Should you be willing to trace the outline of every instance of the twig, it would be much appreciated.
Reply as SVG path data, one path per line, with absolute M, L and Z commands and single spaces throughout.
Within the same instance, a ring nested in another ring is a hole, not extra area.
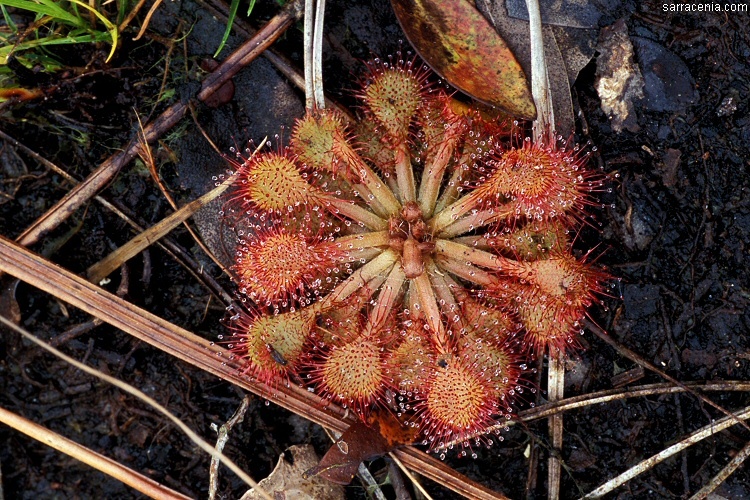
M 275 42 L 302 14 L 302 0 L 294 0 L 286 5 L 280 13 L 270 20 L 249 40 L 229 56 L 213 71 L 203 81 L 202 89 L 197 96 L 199 100 L 203 101 L 222 85 L 234 76 L 243 68 L 253 61 Z
M 220 347 L 140 308 L 94 285 L 82 278 L 48 261 L 0 235 L 0 269 L 52 295 L 65 302 L 93 315 L 151 345 L 186 362 L 246 389 L 264 398 L 277 400 L 278 404 L 296 413 L 307 412 L 307 418 L 321 425 L 343 431 L 349 424 L 333 416 L 335 408 L 330 404 L 324 411 L 324 401 L 293 384 L 289 387 L 274 387 L 240 376 L 239 365 L 227 359 L 225 351 Z
M 232 296 L 211 276 L 203 272 L 203 267 L 198 264 L 184 249 L 169 238 L 164 238 L 156 243 L 168 254 L 184 267 L 194 278 L 200 282 L 224 304 L 228 305 L 232 303 Z M 73 185 L 77 185 L 79 181 L 61 168 L 10 136 L 0 130 L 0 138 L 23 150 L 43 165 L 60 175 Z M 128 224 L 135 231 L 139 233 L 144 232 L 144 228 L 129 217 L 123 210 L 100 195 L 93 198 L 106 209 L 112 212 Z
M 184 222 L 200 209 L 223 193 L 230 185 L 235 176 L 229 176 L 223 183 L 197 199 L 192 201 L 150 228 L 137 235 L 127 243 L 98 262 L 88 268 L 87 275 L 90 281 L 97 283 L 116 269 L 124 262 L 128 260 L 167 234 L 173 229 Z
M 130 11 L 124 20 L 120 24 L 117 28 L 119 32 L 123 32 L 128 25 L 137 14 L 146 2 L 146 0 L 138 0 L 138 2 Z
M 296 87 L 305 93 L 306 85 L 305 75 L 299 72 L 290 61 L 278 53 L 275 49 L 271 48 L 263 53 L 263 56 Z M 225 21 L 228 19 L 226 5 L 217 0 L 206 0 L 201 2 L 213 15 Z M 326 96 L 325 101 L 326 108 L 333 108 L 348 120 L 353 122 L 354 118 L 349 109 L 347 109 Z M 240 34 L 247 37 L 254 33 L 248 22 L 243 19 L 236 18 L 233 27 Z
M 364 463 L 360 463 L 358 469 L 358 474 L 362 480 L 366 483 L 368 487 L 367 490 L 369 494 L 368 496 L 373 497 L 377 500 L 387 500 L 384 494 L 376 480 L 372 474 Z
M 156 0 L 149 10 L 137 35 L 133 40 L 136 41 L 140 39 L 143 35 L 148 27 L 148 26 L 153 15 L 164 0 Z
M 557 413 L 549 417 L 549 430 L 552 450 L 548 459 L 548 498 L 551 500 L 557 500 L 559 495 L 561 476 L 561 470 L 560 453 L 562 452 L 563 438 L 563 413 Z M 553 403 L 563 399 L 564 393 L 564 371 L 565 355 L 563 350 L 554 347 L 550 347 L 548 371 L 548 400 Z
M 127 243 L 108 255 L 103 259 L 88 268 L 87 275 L 90 281 L 97 283 L 116 269 L 122 264 L 165 236 L 178 225 L 184 223 L 199 210 L 222 194 L 232 183 L 234 176 L 230 176 L 219 185 L 199 198 L 178 209 L 172 198 L 166 191 L 157 176 L 153 162 L 150 158 L 150 154 L 144 154 L 144 161 L 151 166 L 152 172 L 156 182 L 171 205 L 176 211 L 153 226 L 137 235 Z M 214 258 L 207 248 L 203 250 L 226 272 L 224 266 Z M 188 225 L 188 232 L 203 246 L 201 241 Z M 148 144 L 144 144 L 144 150 L 150 152 Z
M 344 412 L 341 408 L 294 384 L 272 387 L 240 374 L 240 364 L 228 357 L 224 349 L 127 302 L 46 260 L 0 235 L 0 271 L 6 272 L 82 310 L 91 314 L 149 344 L 196 367 L 269 400 L 315 423 L 340 432 L 345 431 L 352 422 L 343 418 Z M 491 490 L 455 471 L 437 459 L 409 446 L 394 451 L 394 455 L 409 467 L 420 472 L 424 476 L 466 497 L 480 499 L 508 500 L 506 496 Z
M 313 52 L 312 59 L 313 67 L 312 71 L 314 104 L 317 109 L 323 109 L 325 105 L 323 86 L 322 64 L 323 36 L 324 16 L 326 0 L 317 0 L 315 18 L 313 40 Z
M 365 464 L 362 462 L 358 465 L 357 474 L 360 480 L 365 483 L 368 493 L 368 497 L 373 497 L 377 500 L 386 500 L 386 499 L 378 483 Z M 328 429 L 324 429 L 332 443 L 336 443 L 341 439 L 342 433 Z
M 218 429 L 218 436 L 215 448 L 217 452 L 222 453 L 228 439 L 229 431 L 236 425 L 243 421 L 251 399 L 246 395 L 243 399 L 240 406 L 235 412 L 229 420 Z M 212 456 L 209 470 L 210 472 L 210 477 L 208 499 L 213 500 L 218 490 L 218 474 L 220 462 L 216 456 Z
M 541 14 L 538 0 L 525 0 L 529 16 L 531 67 L 531 80 L 532 94 L 537 111 L 537 116 L 532 125 L 534 142 L 554 146 L 554 118 L 549 77 L 545 58 Z M 553 451 L 548 461 L 548 499 L 557 500 L 559 496 L 561 473 L 561 465 L 559 455 L 562 449 L 563 439 L 563 423 L 562 414 L 557 414 L 549 418 L 549 431 L 551 438 Z M 548 398 L 550 402 L 554 402 L 563 397 L 564 382 L 564 351 L 551 348 L 549 355 L 548 378 Z
M 681 387 L 666 383 L 645 385 L 626 389 L 611 389 L 564 399 L 554 403 L 550 403 L 522 411 L 512 420 L 493 425 L 485 429 L 480 433 L 469 435 L 468 439 L 495 433 L 521 422 L 529 422 L 548 417 L 555 414 L 596 404 L 601 404 L 626 399 L 666 394 L 676 394 L 697 389 L 705 391 L 735 391 L 750 392 L 750 382 L 744 381 L 721 381 L 723 382 L 689 383 L 685 384 Z M 457 442 L 448 443 L 456 446 Z
M 514 421 L 523 422 L 528 422 L 547 417 L 556 413 L 577 409 L 596 404 L 600 404 L 619 400 L 644 397 L 654 395 L 682 393 L 694 388 L 699 388 L 705 391 L 737 391 L 750 392 L 750 382 L 744 381 L 722 381 L 724 382 L 692 383 L 685 384 L 685 388 L 667 384 L 653 384 L 625 389 L 614 389 L 573 397 L 520 412 L 517 418 L 513 421 L 503 423 L 489 429 L 489 433 L 514 424 Z
M 317 109 L 325 109 L 325 101 L 323 89 L 322 68 L 323 28 L 324 22 L 325 0 L 305 0 L 304 27 L 304 65 L 306 108 L 308 112 Z
M 407 488 L 403 472 L 392 458 L 387 459 L 387 479 L 389 480 L 390 484 L 394 491 L 395 498 L 398 500 L 413 500 L 412 494 L 410 492 Z M 413 476 L 409 473 L 409 477 L 413 479 Z M 414 483 L 414 487 L 417 488 L 417 483 Z M 427 498 L 424 500 L 432 500 L 431 498 Z
M 426 500 L 433 500 L 432 498 L 417 479 L 405 465 L 399 460 L 395 454 L 391 452 L 389 456 L 398 467 L 410 480 L 417 490 L 423 495 Z
M 124 483 L 140 492 L 153 498 L 174 499 L 188 499 L 190 498 L 165 486 L 122 465 L 118 462 L 93 451 L 46 428 L 3 408 L 0 408 L 0 421 L 12 428 L 84 463 Z M 3 321 L 6 319 L 0 316 Z
M 735 418 L 737 423 L 744 427 L 746 430 L 750 430 L 750 426 L 732 413 L 703 395 L 687 386 L 682 382 L 670 376 L 661 370 L 638 354 L 616 341 L 589 319 L 584 320 L 586 328 L 592 332 L 624 356 L 644 367 L 654 372 L 666 380 L 682 388 L 687 392 L 695 396 L 705 403 L 713 407 L 721 412 L 729 418 Z
M 313 69 L 314 35 L 315 0 L 305 0 L 304 22 L 303 26 L 304 76 L 304 86 L 306 102 L 306 110 L 309 112 L 315 109 L 315 101 L 313 85 Z
M 537 111 L 537 117 L 533 124 L 533 133 L 535 141 L 552 146 L 555 142 L 554 126 L 555 122 L 551 94 L 551 90 L 546 62 L 540 9 L 538 0 L 526 0 L 529 17 L 531 56 L 531 80 L 532 94 Z
M 404 447 L 393 451 L 392 456 L 401 461 L 405 466 L 442 485 L 467 498 L 477 500 L 510 500 L 501 493 L 493 491 L 473 481 L 458 473 L 441 461 L 413 447 Z
M 51 338 L 49 344 L 54 347 L 57 347 L 70 341 L 88 332 L 101 325 L 103 322 L 98 319 L 92 319 L 92 320 L 79 324 Z

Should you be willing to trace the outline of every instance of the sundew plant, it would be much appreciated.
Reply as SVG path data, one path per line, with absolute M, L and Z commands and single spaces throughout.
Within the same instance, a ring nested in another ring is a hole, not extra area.
M 511 417 L 514 399 L 528 385 L 520 380 L 529 358 L 551 349 L 575 348 L 587 308 L 602 293 L 608 275 L 572 251 L 572 241 L 584 222 L 592 193 L 602 186 L 603 176 L 585 168 L 588 153 L 564 143 L 540 144 L 523 137 L 519 127 L 494 121 L 473 107 L 458 103 L 441 87 L 431 83 L 429 71 L 416 60 L 393 61 L 372 60 L 357 96 L 361 104 L 356 122 L 333 110 L 315 110 L 297 121 L 287 146 L 238 159 L 236 180 L 227 214 L 239 237 L 234 272 L 245 308 L 231 318 L 232 355 L 244 361 L 243 372 L 268 383 L 299 384 L 365 418 L 376 405 L 390 409 L 406 425 L 414 427 L 430 450 L 442 450 L 459 442 L 462 455 L 474 444 L 493 442 L 484 432 L 499 420 Z

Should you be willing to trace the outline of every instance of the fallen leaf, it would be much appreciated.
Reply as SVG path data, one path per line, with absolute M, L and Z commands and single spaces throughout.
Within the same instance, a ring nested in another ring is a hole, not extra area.
M 618 133 L 625 129 L 635 133 L 639 130 L 637 117 L 634 107 L 634 103 L 643 98 L 644 81 L 640 71 L 634 60 L 634 53 L 625 22 L 621 19 L 611 26 L 602 30 L 599 43 L 597 47 L 600 53 L 597 63 L 596 79 L 595 86 L 601 101 L 601 109 L 608 115 L 613 130 Z
M 582 68 L 590 61 L 595 52 L 594 48 L 598 35 L 598 28 L 573 28 L 543 24 L 543 36 L 555 118 L 555 128 L 565 138 L 575 129 L 575 120 L 570 89 Z M 508 44 L 525 72 L 530 75 L 530 45 L 528 21 L 515 18 L 508 15 L 504 0 L 476 0 L 477 7 Z M 543 19 L 551 17 L 543 12 Z M 568 13 L 569 18 L 574 13 Z
M 258 486 L 278 500 L 344 500 L 344 491 L 343 487 L 320 478 L 308 478 L 304 476 L 304 472 L 319 460 L 312 446 L 308 445 L 301 446 L 295 445 L 286 450 L 280 457 L 274 470 L 268 477 L 259 482 Z M 240 500 L 254 500 L 262 498 L 255 490 L 250 490 L 242 496 Z
M 508 45 L 472 4 L 466 0 L 391 0 L 394 11 L 410 43 L 431 68 L 452 85 L 478 100 L 498 107 L 516 117 L 528 119 L 535 118 L 536 112 L 526 76 Z
M 413 428 L 405 426 L 390 411 L 374 411 L 368 418 L 367 422 L 359 421 L 351 425 L 331 447 L 317 466 L 311 468 L 305 472 L 305 477 L 319 477 L 338 484 L 349 484 L 357 472 L 360 464 L 365 460 L 370 460 L 386 454 L 399 446 L 413 443 L 418 432 Z

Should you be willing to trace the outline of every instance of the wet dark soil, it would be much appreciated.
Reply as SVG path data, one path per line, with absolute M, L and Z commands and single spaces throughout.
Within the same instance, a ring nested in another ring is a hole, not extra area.
M 619 279 L 610 297 L 590 315 L 611 337 L 680 381 L 750 380 L 750 28 L 750 13 L 665 12 L 661 3 L 625 1 L 611 8 L 598 21 L 600 28 L 623 18 L 646 84 L 645 97 L 635 103 L 635 126 L 617 133 L 601 107 L 595 86 L 597 59 L 583 69 L 573 90 L 579 141 L 597 145 L 592 161 L 612 178 L 591 226 L 580 234 L 581 248 L 596 248 L 597 261 Z M 200 65 L 215 52 L 223 27 L 206 5 L 179 0 L 160 6 L 144 39 L 133 41 L 134 31 L 127 32 L 113 62 L 104 63 L 108 47 L 78 47 L 55 52 L 72 69 L 47 76 L 18 75 L 26 86 L 45 88 L 45 100 L 0 105 L 0 130 L 81 180 L 131 138 L 137 126 L 136 111 L 145 123 L 176 100 L 193 97 L 205 72 Z M 5 329 L 0 336 L 0 404 L 195 498 L 204 497 L 208 486 L 208 459 L 166 420 L 144 404 L 46 354 Z M 3 298 L 17 299 L 19 324 L 45 340 L 57 341 L 64 351 L 149 393 L 210 441 L 216 438 L 210 425 L 224 423 L 240 404 L 241 391 L 104 325 L 85 327 L 92 318 L 30 287 L 4 277 Z M 689 394 L 635 398 L 566 412 L 562 498 L 576 498 L 723 415 Z M 226 169 L 226 162 L 205 142 L 197 124 L 223 149 L 278 133 L 304 111 L 303 95 L 262 58 L 236 76 L 233 101 L 216 109 L 196 104 L 196 122 L 188 116 L 153 147 L 160 173 L 178 200 L 189 200 L 212 184 L 211 175 Z M 212 340 L 223 333 L 224 306 L 161 249 L 152 246 L 103 286 L 162 317 Z M 0 464 L 4 498 L 136 498 L 140 496 L 119 483 L 4 426 L 0 428 Z M 328 3 L 325 73 L 331 95 L 347 104 L 363 58 L 396 52 L 404 39 L 386 1 Z M 446 458 L 457 470 L 513 498 L 546 498 L 547 421 L 513 426 L 493 448 L 478 450 L 477 460 Z M 709 481 L 750 439 L 750 433 L 737 425 L 699 443 L 627 483 L 610 496 L 620 498 L 677 498 L 689 496 Z M 0 140 L 0 234 L 13 239 L 71 188 L 66 180 L 18 146 Z M 257 479 L 267 476 L 283 449 L 293 444 L 312 443 L 321 451 L 328 445 L 319 427 L 254 397 L 246 420 L 232 433 L 226 452 Z M 125 223 L 93 201 L 32 249 L 79 274 L 132 236 Z M 584 350 L 569 357 L 566 397 L 609 388 L 638 365 L 590 333 L 583 335 Z M 171 212 L 141 161 L 134 161 L 101 194 L 147 227 Z M 170 235 L 228 289 L 232 286 L 182 228 Z M 750 470 L 745 465 L 716 490 L 724 498 L 750 498 Z M 715 402 L 733 412 L 750 405 L 747 392 L 708 393 Z M 301 25 L 294 26 L 278 44 L 279 50 L 299 65 Z M 238 499 L 244 486 L 230 474 L 222 475 L 221 497 Z M 250 21 L 259 26 L 278 7 L 262 1 Z M 664 381 L 646 369 L 633 385 Z M 207 212 L 197 218 L 202 230 L 219 226 Z M 357 481 L 346 490 L 353 499 L 367 496 Z M 428 485 L 435 498 L 454 498 L 438 486 Z M 543 390 L 518 406 L 545 402 Z M 234 35 L 221 57 L 242 42 Z M 221 231 L 215 231 L 212 247 L 222 248 Z M 0 300 L 5 315 L 14 310 Z

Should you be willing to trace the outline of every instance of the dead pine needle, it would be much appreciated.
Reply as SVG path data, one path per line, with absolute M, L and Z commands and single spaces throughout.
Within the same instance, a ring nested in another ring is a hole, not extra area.
M 44 427 L 5 409 L 0 407 L 0 421 L 10 427 L 90 466 L 120 481 L 138 491 L 153 498 L 168 499 L 187 499 L 190 498 L 124 466 L 114 460 L 93 451 Z M 5 318 L 0 316 L 4 322 Z
M 692 496 L 690 500 L 704 500 L 730 476 L 735 471 L 743 464 L 750 454 L 750 443 L 749 441 L 724 468 L 721 472 L 714 477 L 711 481 Z
M 86 274 L 92 282 L 97 283 L 119 267 L 123 263 L 136 255 L 169 233 L 178 225 L 184 222 L 197 211 L 224 192 L 230 186 L 231 175 L 230 178 L 199 198 L 189 203 L 155 225 L 141 233 L 97 263 L 89 267 Z
M 583 498 L 590 499 L 599 498 L 613 491 L 620 486 L 670 457 L 682 451 L 706 438 L 724 430 L 736 424 L 738 420 L 743 422 L 750 417 L 750 407 L 746 407 L 745 409 L 731 416 L 726 416 L 694 432 L 683 440 L 665 449 L 624 472 L 618 476 L 608 481 L 589 493 Z
M 114 377 L 110 376 L 81 363 L 38 339 L 33 335 L 8 320 L 0 315 L 0 322 L 10 329 L 20 334 L 28 340 L 66 362 L 89 374 L 113 385 L 146 403 L 171 421 L 199 447 L 219 460 L 250 486 L 260 492 L 262 496 L 268 500 L 274 499 L 259 488 L 256 482 L 233 462 L 201 438 L 181 420 L 155 400 L 136 388 Z

